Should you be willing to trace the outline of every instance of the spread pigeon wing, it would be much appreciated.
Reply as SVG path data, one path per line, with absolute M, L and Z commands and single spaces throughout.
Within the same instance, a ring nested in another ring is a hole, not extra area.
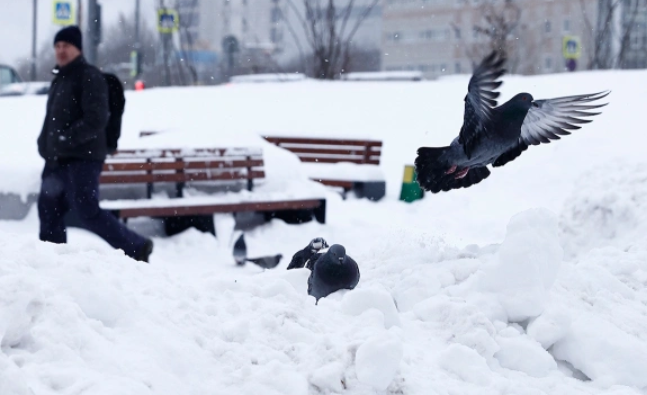
M 579 95 L 535 101 L 526 116 L 521 128 L 521 135 L 517 145 L 499 156 L 492 165 L 496 167 L 502 166 L 516 158 L 531 145 L 538 145 L 542 143 L 548 143 L 552 140 L 560 139 L 559 136 L 570 135 L 569 130 L 576 130 L 581 128 L 579 125 L 591 122 L 592 120 L 583 118 L 594 116 L 601 113 L 588 111 L 606 106 L 608 104 L 587 104 L 607 96 L 609 91 L 592 94 Z
M 588 111 L 606 106 L 609 103 L 595 104 L 588 104 L 606 97 L 609 93 L 609 91 L 591 94 L 579 95 L 535 101 L 526 116 L 522 125 L 520 140 L 527 145 L 538 145 L 542 143 L 548 143 L 552 140 L 560 139 L 559 136 L 570 135 L 569 130 L 576 130 L 581 128 L 579 125 L 591 122 L 592 120 L 584 118 L 601 114 L 598 112 L 590 112 Z
M 496 98 L 501 94 L 495 90 L 503 83 L 498 80 L 505 72 L 503 65 L 505 62 L 505 58 L 495 51 L 494 51 L 481 62 L 474 72 L 468 84 L 468 93 L 465 98 L 464 122 L 460 132 L 458 142 L 462 144 L 465 152 L 469 158 L 478 139 L 488 132 L 485 127 L 486 122 L 490 119 L 492 110 L 497 104 Z

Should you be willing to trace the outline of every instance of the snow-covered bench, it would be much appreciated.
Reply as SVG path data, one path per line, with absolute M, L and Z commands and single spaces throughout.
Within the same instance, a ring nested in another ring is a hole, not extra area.
M 325 223 L 325 197 L 305 193 L 301 196 L 287 195 L 276 192 L 258 191 L 256 187 L 265 178 L 264 163 L 261 152 L 243 148 L 211 148 L 205 149 L 120 150 L 107 158 L 101 176 L 102 196 L 108 196 L 108 200 L 102 200 L 100 205 L 125 221 L 129 218 L 140 217 L 163 218 L 167 234 L 174 234 L 190 225 L 215 234 L 212 214 L 221 213 L 260 212 L 265 213 L 265 219 L 276 217 L 292 222 L 302 222 L 314 218 L 321 223 Z M 139 187 L 139 193 L 132 187 Z
M 264 136 L 267 141 L 295 153 L 304 164 L 310 178 L 327 186 L 343 188 L 344 194 L 352 190 L 359 197 L 364 197 L 376 201 L 384 197 L 386 189 L 384 175 L 379 168 L 382 142 L 374 140 L 314 138 L 294 137 Z

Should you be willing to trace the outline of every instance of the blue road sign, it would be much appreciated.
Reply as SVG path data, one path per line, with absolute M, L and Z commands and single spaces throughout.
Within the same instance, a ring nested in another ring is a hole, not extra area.
M 71 25 L 75 23 L 76 17 L 75 19 L 74 9 L 71 1 L 55 0 L 53 3 L 53 23 L 59 25 Z

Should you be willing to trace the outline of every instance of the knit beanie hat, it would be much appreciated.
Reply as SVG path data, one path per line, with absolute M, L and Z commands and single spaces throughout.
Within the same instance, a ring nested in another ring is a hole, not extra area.
M 80 30 L 77 26 L 69 26 L 60 30 L 56 35 L 54 39 L 54 46 L 57 42 L 62 41 L 69 43 L 73 45 L 82 51 L 82 34 Z

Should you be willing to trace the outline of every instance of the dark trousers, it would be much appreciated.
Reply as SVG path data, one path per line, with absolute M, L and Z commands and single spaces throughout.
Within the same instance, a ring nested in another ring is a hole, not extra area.
M 66 243 L 66 229 L 64 218 L 68 211 L 73 210 L 81 222 L 82 227 L 98 235 L 113 247 L 117 249 L 122 249 L 129 257 L 135 257 L 144 244 L 146 239 L 130 230 L 113 215 L 99 207 L 99 177 L 104 163 L 97 161 L 74 160 L 61 163 L 46 163 L 42 175 L 41 189 L 38 201 L 38 208 L 40 223 L 40 240 L 56 243 Z

